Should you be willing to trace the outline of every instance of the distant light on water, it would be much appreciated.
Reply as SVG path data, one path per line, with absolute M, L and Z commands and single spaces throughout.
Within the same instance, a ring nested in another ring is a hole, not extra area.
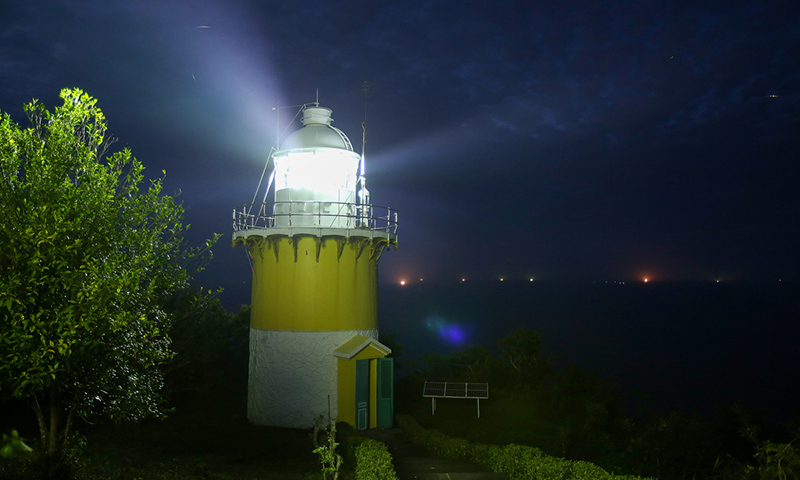
M 406 285 L 406 280 L 402 279 L 399 282 L 400 285 L 402 286 Z

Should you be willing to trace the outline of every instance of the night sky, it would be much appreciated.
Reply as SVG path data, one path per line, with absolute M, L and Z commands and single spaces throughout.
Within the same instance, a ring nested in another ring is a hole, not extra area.
M 382 282 L 409 280 L 441 283 L 494 278 L 566 281 L 701 280 L 800 281 L 800 4 L 796 2 L 641 2 L 447 2 L 427 0 L 342 2 L 142 1 L 5 1 L 0 2 L 0 109 L 25 124 L 21 106 L 35 97 L 52 108 L 62 87 L 79 87 L 98 99 L 120 148 L 128 146 L 154 177 L 167 170 L 166 193 L 181 192 L 192 243 L 222 232 L 213 263 L 199 279 L 210 287 L 223 286 L 226 304 L 248 302 L 250 274 L 244 250 L 230 248 L 231 210 L 251 201 L 277 129 L 275 107 L 321 101 L 360 152 L 362 122 L 367 118 L 367 180 L 373 203 L 400 211 L 399 250 L 385 253 L 381 261 Z M 281 109 L 280 128 L 285 128 L 296 110 Z M 367 80 L 375 89 L 366 100 L 360 90 Z

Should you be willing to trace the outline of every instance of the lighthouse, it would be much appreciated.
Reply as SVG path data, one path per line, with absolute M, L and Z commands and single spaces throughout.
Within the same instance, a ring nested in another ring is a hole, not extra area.
M 359 429 L 393 425 L 393 365 L 390 348 L 378 342 L 377 299 L 378 260 L 388 246 L 397 247 L 397 213 L 390 208 L 373 206 L 366 188 L 363 151 L 358 155 L 345 133 L 333 126 L 332 110 L 313 103 L 302 106 L 302 127 L 290 134 L 270 154 L 264 172 L 271 171 L 262 203 L 254 203 L 233 211 L 233 244 L 246 246 L 252 272 L 247 418 L 254 424 L 299 428 L 311 427 L 319 419 L 344 421 Z M 275 192 L 272 201 L 266 201 L 271 190 Z

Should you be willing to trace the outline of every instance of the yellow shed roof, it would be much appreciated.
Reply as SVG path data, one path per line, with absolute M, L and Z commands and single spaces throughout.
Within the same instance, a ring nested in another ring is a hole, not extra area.
M 375 339 L 367 336 L 356 335 L 352 338 L 334 350 L 333 355 L 340 358 L 351 359 L 367 348 L 374 348 L 380 355 L 384 357 L 390 354 L 392 350 Z

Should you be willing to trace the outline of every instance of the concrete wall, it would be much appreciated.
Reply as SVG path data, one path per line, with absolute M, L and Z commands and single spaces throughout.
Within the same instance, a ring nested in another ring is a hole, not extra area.
M 378 338 L 378 330 L 325 331 L 321 332 L 295 331 L 275 331 L 250 328 L 250 355 L 248 393 L 248 419 L 256 424 L 297 428 L 312 428 L 316 416 L 323 415 L 327 423 L 328 415 L 328 399 L 330 395 L 330 414 L 333 419 L 338 418 L 337 372 L 337 360 L 332 351 L 356 335 Z

